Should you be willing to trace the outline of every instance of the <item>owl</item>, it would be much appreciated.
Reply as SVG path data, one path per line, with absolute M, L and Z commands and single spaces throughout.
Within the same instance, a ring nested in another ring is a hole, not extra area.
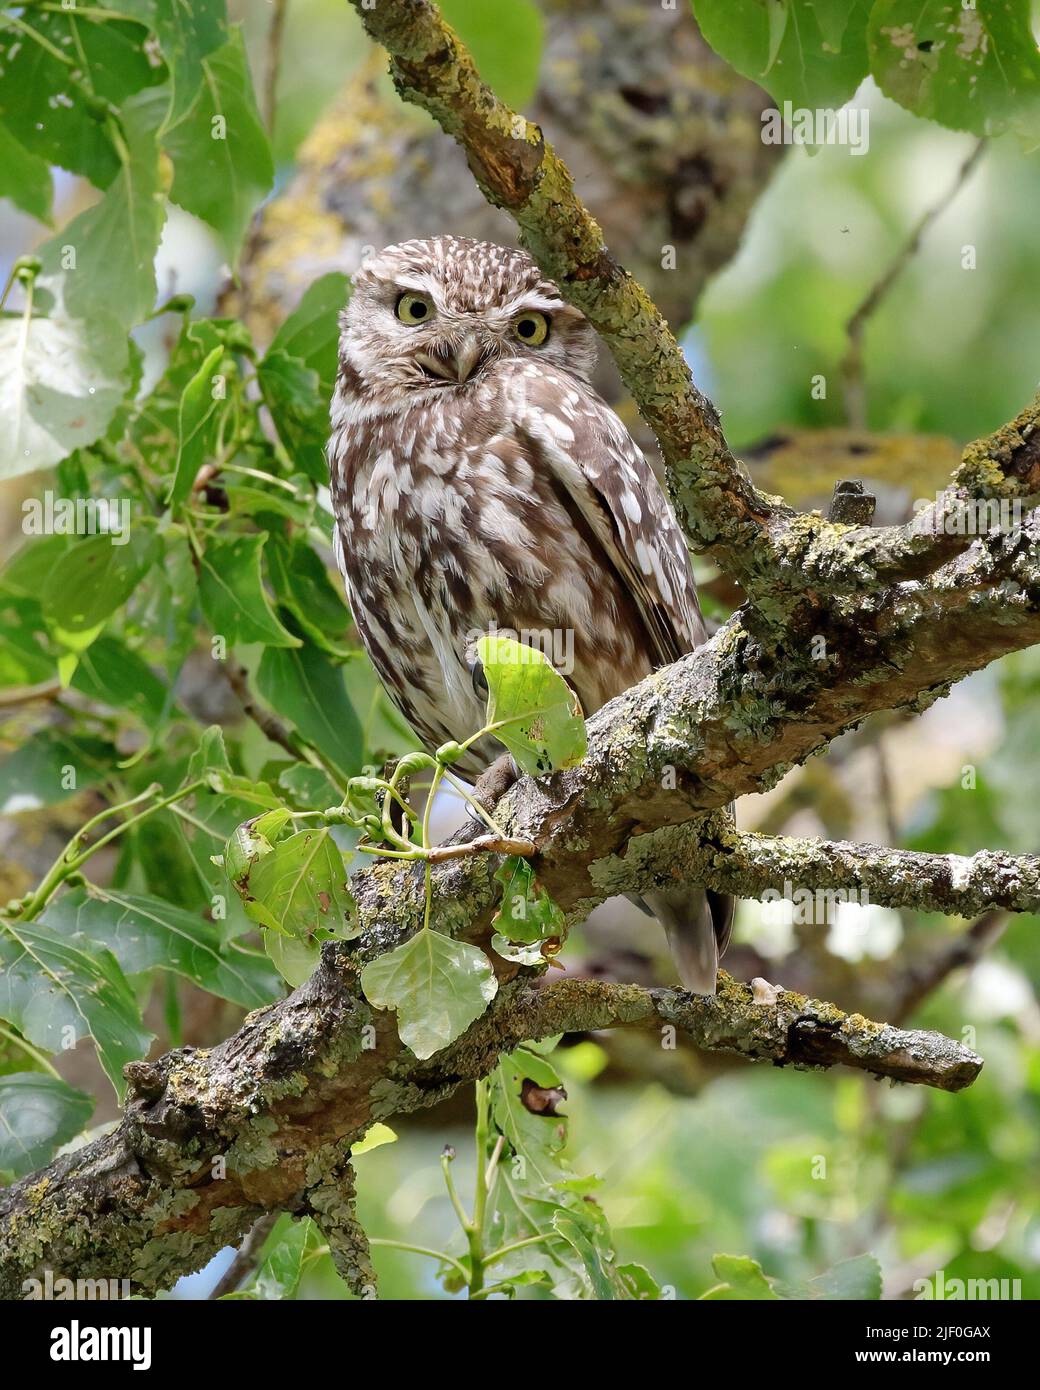
M 484 723 L 485 707 L 474 652 L 476 638 L 494 630 L 539 647 L 570 682 L 587 714 L 704 641 L 705 633 L 685 542 L 655 475 L 619 418 L 589 385 L 598 352 L 594 330 L 525 252 L 492 244 L 445 236 L 387 247 L 363 262 L 341 322 L 337 381 L 331 408 L 330 487 L 335 520 L 334 550 L 360 636 L 389 695 L 428 749 L 469 736 Z M 639 903 L 664 925 L 681 978 L 689 990 L 712 995 L 732 916 L 730 899 L 686 887 L 645 894 Z M 459 772 L 473 779 L 502 751 L 490 740 L 475 745 Z

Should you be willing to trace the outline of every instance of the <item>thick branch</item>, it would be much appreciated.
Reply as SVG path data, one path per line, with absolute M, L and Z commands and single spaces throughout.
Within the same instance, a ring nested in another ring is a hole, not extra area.
M 23 1282 L 48 1267 L 72 1278 L 128 1276 L 142 1292 L 169 1286 L 180 1274 L 199 1268 L 223 1245 L 238 1240 L 265 1209 L 315 1213 L 326 1232 L 334 1231 L 343 1274 L 357 1284 L 372 1282 L 363 1241 L 353 1217 L 352 1188 L 344 1185 L 344 1151 L 372 1121 L 428 1106 L 490 1070 L 500 1052 L 553 1034 L 625 1026 L 676 1027 L 704 1048 L 795 1067 L 848 1066 L 893 1079 L 958 1091 L 976 1078 L 982 1061 L 961 1044 L 932 1033 L 901 1031 L 784 991 L 757 1002 L 752 988 L 722 977 L 717 999 L 700 999 L 681 992 L 567 979 L 539 989 L 517 979 L 504 986 L 488 1013 L 460 1040 L 427 1062 L 418 1062 L 398 1041 L 392 1019 L 369 1010 L 351 983 L 353 971 L 346 953 L 328 949 L 316 976 L 286 1000 L 250 1016 L 238 1034 L 210 1052 L 186 1048 L 129 1068 L 134 1095 L 120 1128 L 0 1194 L 0 1298 L 19 1298 Z M 374 1029 L 375 1045 L 366 1048 L 368 1025 Z

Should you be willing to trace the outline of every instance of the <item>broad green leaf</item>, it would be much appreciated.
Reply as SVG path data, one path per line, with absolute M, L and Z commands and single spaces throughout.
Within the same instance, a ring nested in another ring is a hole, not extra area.
M 125 331 L 116 318 L 101 309 L 84 321 L 54 310 L 47 318 L 33 313 L 27 327 L 23 316 L 0 318 L 0 479 L 52 467 L 74 450 L 92 443 L 103 433 L 122 400 L 128 383 L 129 351 Z
M 126 1088 L 121 1071 L 125 1063 L 145 1055 L 152 1036 L 143 1026 L 136 1002 L 116 959 L 104 948 L 93 948 L 83 938 L 61 939 L 50 929 L 22 922 L 4 924 L 0 931 L 0 1016 L 13 1022 L 28 1040 L 54 1053 L 87 1036 L 94 1041 L 100 1063 L 121 1099 Z
M 324 397 L 330 398 L 337 371 L 339 328 L 339 315 L 346 305 L 350 292 L 350 282 L 347 276 L 337 271 L 322 276 L 307 288 L 295 310 L 285 319 L 272 340 L 269 351 L 283 353 L 317 372 Z
M 34 734 L 0 763 L 0 815 L 55 804 L 108 777 L 118 760 L 118 753 L 112 744 L 102 739 L 47 729 Z
M 274 173 L 269 143 L 258 114 L 241 29 L 232 26 L 227 42 L 201 59 L 202 76 L 189 108 L 164 130 L 163 143 L 174 162 L 174 177 L 170 193 L 172 200 L 210 224 L 217 231 L 229 260 L 236 262 L 242 236 L 258 202 L 271 188 Z
M 525 1047 L 500 1058 L 492 1077 L 492 1106 L 496 1127 L 508 1141 L 514 1153 L 525 1156 L 528 1178 L 548 1188 L 557 1186 L 570 1175 L 561 1167 L 560 1156 L 566 1142 L 566 1131 L 559 1115 L 535 1114 L 523 1104 L 525 1082 L 545 1090 L 562 1090 L 562 1082 L 551 1061 Z
M 53 189 L 50 167 L 46 159 L 26 150 L 7 125 L 0 121 L 0 197 L 10 198 L 15 205 L 42 222 L 50 223 Z
M 160 543 L 153 531 L 133 530 L 126 544 L 114 544 L 110 537 L 99 535 L 81 540 L 65 551 L 44 583 L 41 598 L 44 615 L 56 627 L 70 633 L 86 632 L 102 623 L 127 600 L 160 553 Z
M 338 804 L 342 795 L 322 770 L 308 763 L 296 763 L 282 768 L 278 773 L 277 784 L 288 796 L 293 804 L 299 808 L 323 810 Z
M 360 928 L 342 854 L 327 828 L 302 830 L 271 846 L 270 840 L 258 826 L 259 846 L 247 847 L 243 864 L 236 858 L 228 866 L 229 876 L 243 899 L 248 916 L 273 931 L 303 939 L 348 939 L 356 936 Z
M 259 365 L 258 376 L 260 387 L 282 443 L 293 464 L 313 479 L 323 482 L 328 470 L 324 452 L 328 437 L 328 399 L 324 398 L 318 373 L 303 361 L 277 349 L 270 349 Z
M 202 607 L 213 633 L 224 638 L 229 649 L 239 644 L 264 643 L 271 647 L 297 647 L 301 643 L 279 623 L 263 585 L 261 565 L 262 553 L 267 533 L 221 538 L 210 538 L 200 562 L 199 596 Z
M 120 170 L 100 201 L 73 219 L 40 249 L 42 269 L 38 284 L 54 292 L 69 316 L 89 320 L 98 311 L 112 315 L 125 329 L 140 323 L 154 307 L 156 288 L 154 261 L 165 219 L 165 198 L 160 178 L 156 127 L 162 113 L 151 93 L 143 93 L 128 102 L 121 113 Z
M 7 1170 L 17 1177 L 31 1172 L 49 1162 L 58 1147 L 74 1138 L 84 1128 L 94 1109 L 94 1099 L 55 1077 L 36 1072 L 0 1075 L 0 1170 Z
M 765 1276 L 760 1265 L 752 1257 L 718 1254 L 712 1260 L 713 1268 L 720 1283 L 705 1293 L 702 1298 L 709 1301 L 776 1301 L 778 1296 Z
M 304 738 L 316 748 L 344 776 L 354 775 L 364 763 L 361 731 L 357 717 L 347 695 L 342 672 L 309 642 L 294 651 L 279 650 L 272 645 L 263 654 L 257 673 L 256 684 L 260 693 L 281 718 L 289 720 Z
M 344 601 L 341 585 L 333 583 L 318 553 L 303 537 L 298 536 L 289 541 L 273 535 L 266 550 L 271 583 L 277 602 L 290 612 L 302 631 L 320 648 L 332 656 L 348 657 L 353 649 L 344 640 L 351 627 L 351 614 Z
M 226 398 L 215 389 L 216 372 L 224 356 L 223 346 L 217 345 L 207 356 L 184 390 L 178 409 L 178 446 L 173 478 L 167 500 L 175 506 L 187 498 L 199 469 L 216 446 L 217 424 L 220 413 L 226 406 Z
M 846 103 L 868 72 L 866 28 L 873 0 L 692 0 L 694 12 L 705 40 L 741 74 L 766 88 L 780 108 L 786 100 L 799 109 L 837 108 Z
M 143 721 L 156 723 L 166 707 L 167 689 L 138 654 L 113 637 L 101 636 L 81 655 L 72 683 L 73 687 L 92 699 L 116 708 L 127 708 Z
M 112 123 L 103 118 L 106 104 L 121 109 L 130 95 L 163 80 L 166 70 L 150 61 L 146 29 L 136 22 L 116 18 L 97 23 L 73 6 L 46 11 L 26 6 L 18 22 L 0 22 L 0 117 L 28 151 L 42 159 L 90 179 L 98 188 L 107 188 L 121 167 Z
M 125 975 L 136 975 L 155 968 L 169 969 L 211 993 L 249 1009 L 260 1007 L 278 996 L 277 980 L 263 955 L 233 947 L 223 950 L 217 926 L 199 916 L 155 897 L 95 888 L 74 888 L 47 906 L 39 924 L 66 940 L 78 932 L 87 943 L 110 950 Z
M 996 135 L 1011 127 L 1034 148 L 1040 143 L 1040 55 L 1030 21 L 1030 0 L 1001 0 L 966 8 L 957 0 L 878 0 L 871 13 L 869 34 L 871 71 L 884 93 L 914 113 L 953 128 L 988 136 Z
M 530 0 L 511 0 L 508 5 L 487 6 L 486 0 L 443 0 L 440 7 L 446 20 L 457 31 L 471 53 L 482 78 L 504 102 L 516 108 L 524 107 L 534 96 L 537 86 L 543 39 L 543 22 L 538 7 Z
M 306 290 L 296 310 L 282 323 L 257 371 L 261 390 L 282 441 L 294 464 L 323 486 L 327 480 L 325 450 L 328 434 L 329 408 L 335 381 L 338 355 L 339 315 L 349 298 L 349 278 L 337 272 L 323 276 Z
M 533 943 L 560 936 L 566 927 L 564 914 L 537 879 L 530 862 L 517 856 L 508 856 L 495 874 L 495 879 L 503 885 L 502 903 L 491 925 L 508 940 L 515 943 Z
M 503 743 L 524 772 L 536 776 L 578 764 L 587 750 L 586 733 L 578 699 L 540 650 L 498 635 L 481 638 L 476 645 L 489 690 L 487 720 L 496 739 Z
M 397 1010 L 400 1040 L 420 1059 L 427 1059 L 461 1035 L 486 1009 L 498 990 L 490 960 L 481 950 L 426 927 L 402 945 L 368 963 L 361 972 L 361 987 L 368 1001 L 376 1007 Z
M 274 967 L 291 988 L 297 988 L 307 981 L 318 966 L 321 956 L 321 942 L 311 937 L 306 938 L 290 937 L 274 931 L 265 933 L 264 940 L 265 949 Z
M 227 41 L 226 0 L 191 0 L 190 4 L 177 0 L 102 0 L 104 7 L 140 21 L 155 33 L 171 75 L 172 99 L 168 120 L 172 123 L 188 109 L 204 77 L 202 60 Z

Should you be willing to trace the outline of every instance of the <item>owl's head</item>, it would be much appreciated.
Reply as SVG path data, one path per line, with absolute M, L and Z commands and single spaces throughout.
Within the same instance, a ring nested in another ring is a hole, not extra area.
M 354 389 L 370 398 L 399 402 L 402 394 L 462 392 L 502 359 L 544 362 L 587 380 L 596 362 L 596 336 L 581 312 L 564 302 L 554 282 L 545 279 L 533 259 L 523 251 L 468 239 L 444 236 L 390 246 L 368 257 L 355 276 L 353 294 L 341 320 L 340 359 Z

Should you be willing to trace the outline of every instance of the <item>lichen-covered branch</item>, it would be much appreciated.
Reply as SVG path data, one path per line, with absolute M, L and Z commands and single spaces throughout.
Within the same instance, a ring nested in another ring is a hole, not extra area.
M 202 1267 L 221 1246 L 238 1241 L 264 1211 L 278 1208 L 314 1216 L 326 1235 L 341 1273 L 359 1293 L 375 1288 L 364 1237 L 356 1224 L 347 1151 L 371 1122 L 426 1107 L 489 1071 L 502 1051 L 558 1033 L 628 1026 L 681 1030 L 704 1048 L 795 1067 L 851 1066 L 879 1076 L 956 1091 L 972 1082 L 982 1061 L 961 1044 L 933 1033 L 901 1031 L 785 991 L 755 990 L 722 977 L 717 999 L 699 999 L 680 991 L 567 979 L 539 988 L 520 978 L 505 983 L 488 1012 L 456 1044 L 420 1063 L 399 1043 L 391 1017 L 371 1011 L 360 996 L 348 951 L 329 947 L 315 976 L 286 1000 L 251 1015 L 239 1033 L 211 1051 L 185 1048 L 130 1068 L 132 1095 L 120 1128 L 0 1193 L 0 1298 L 18 1298 L 24 1281 L 48 1267 L 70 1278 L 129 1277 L 142 1293 L 170 1286 L 179 1275 Z
M 760 898 L 766 895 L 825 894 L 837 900 L 969 917 L 999 909 L 1017 912 L 1040 912 L 1040 857 L 985 850 L 970 856 L 921 853 L 872 845 L 739 832 L 726 817 L 717 817 L 668 836 L 666 847 L 653 835 L 631 839 L 623 854 L 594 862 L 592 878 L 613 891 L 646 889 L 649 873 L 660 882 L 669 874 L 744 898 Z

